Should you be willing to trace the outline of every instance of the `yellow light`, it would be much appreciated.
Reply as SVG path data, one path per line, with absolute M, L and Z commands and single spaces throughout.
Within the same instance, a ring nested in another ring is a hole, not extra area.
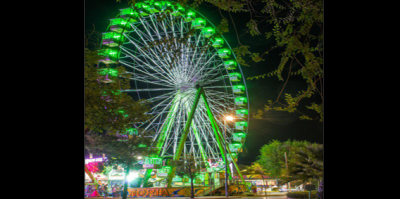
M 226 120 L 231 121 L 235 120 L 234 119 L 232 116 L 228 116 L 227 115 Z

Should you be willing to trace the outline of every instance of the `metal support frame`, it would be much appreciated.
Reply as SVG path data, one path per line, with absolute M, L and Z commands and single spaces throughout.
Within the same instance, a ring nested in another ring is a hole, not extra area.
M 200 86 L 197 90 L 195 98 L 194 103 L 191 110 L 189 115 L 188 120 L 185 126 L 184 131 L 181 138 L 176 152 L 174 156 L 173 161 L 175 161 L 179 160 L 189 131 L 189 127 L 191 126 L 193 117 L 199 101 L 201 93 L 203 92 L 203 88 L 201 87 Z M 173 167 L 168 177 L 168 187 L 171 187 L 172 179 L 175 175 L 176 167 Z
M 97 181 L 92 174 L 88 169 L 85 163 L 85 171 L 88 175 L 92 181 L 92 183 L 85 183 L 88 184 L 92 184 L 96 186 L 96 189 L 97 191 L 98 183 Z
M 166 125 L 162 127 L 162 130 L 159 136 L 159 138 L 156 146 L 158 150 L 157 153 L 158 157 L 159 156 L 163 146 L 165 142 L 165 139 L 169 136 L 170 132 L 170 130 L 174 121 L 174 113 L 176 112 L 175 110 L 178 105 L 176 103 L 176 99 L 177 101 L 178 97 L 175 97 L 175 98 L 172 103 L 173 103 L 167 116 L 165 124 L 167 124 Z M 146 169 L 146 173 L 145 173 L 143 181 L 141 185 L 141 187 L 145 186 L 150 178 L 151 176 L 151 171 L 152 173 L 153 169 Z
M 201 96 L 203 100 L 207 109 L 207 113 L 211 124 L 214 131 L 217 142 L 222 156 L 225 162 L 226 156 L 223 146 L 227 144 L 225 140 L 223 140 L 222 133 L 217 124 L 207 101 L 207 98 L 204 91 L 202 87 L 198 87 L 193 105 L 191 109 L 190 113 L 188 113 L 188 119 L 184 131 L 180 140 L 179 145 L 175 154 L 173 160 L 176 161 L 180 159 L 185 142 L 188 135 L 190 126 L 192 126 L 195 133 L 197 142 L 198 142 L 200 147 L 202 147 L 198 135 L 195 130 L 195 127 L 192 122 L 194 114 L 198 104 Z M 171 187 L 172 180 L 175 175 L 176 168 L 174 166 L 168 176 L 168 187 Z M 231 161 L 233 162 L 238 173 L 243 182 L 246 183 L 235 161 Z M 227 146 L 226 148 L 232 160 L 233 159 L 230 150 Z M 229 175 L 230 179 L 232 179 L 232 175 Z M 248 192 L 248 188 L 246 184 L 246 189 Z M 205 158 L 202 153 L 203 159 Z

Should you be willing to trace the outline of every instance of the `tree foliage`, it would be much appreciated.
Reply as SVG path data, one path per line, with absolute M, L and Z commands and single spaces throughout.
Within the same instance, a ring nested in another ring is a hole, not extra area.
M 289 165 L 288 176 L 286 179 L 287 181 L 300 180 L 305 181 L 309 179 L 322 179 L 323 175 L 323 146 L 319 144 L 310 144 L 303 147 L 295 149 L 295 153 L 292 160 Z
M 112 66 L 99 66 L 97 61 L 101 58 L 96 50 L 90 50 L 86 47 L 85 52 L 85 94 L 84 98 L 85 102 L 85 133 L 90 131 L 101 132 L 104 130 L 110 130 L 114 132 L 118 131 L 125 132 L 127 128 L 132 127 L 134 123 L 142 122 L 148 119 L 148 115 L 145 115 L 148 109 L 148 104 L 143 101 L 135 101 L 128 94 L 122 91 L 130 88 L 129 77 L 130 79 L 131 74 L 127 73 L 124 67 L 120 66 L 115 68 L 117 72 L 117 76 L 108 75 L 106 76 L 101 74 L 101 70 L 108 70 L 112 69 Z M 105 82 L 106 79 L 108 83 Z
M 263 74 L 247 78 L 250 80 L 268 77 L 277 77 L 279 81 L 287 81 L 281 92 L 273 102 L 269 103 L 255 115 L 255 118 L 261 118 L 264 113 L 271 110 L 291 112 L 297 112 L 301 114 L 300 119 L 323 121 L 322 101 L 323 97 L 322 85 L 323 77 L 323 0 L 269 0 L 255 1 L 247 0 L 184 0 L 185 3 L 195 7 L 206 2 L 215 6 L 219 9 L 229 13 L 244 12 L 249 13 L 249 20 L 246 25 L 247 32 L 252 36 L 262 35 L 261 30 L 268 26 L 272 26 L 271 30 L 264 33 L 266 40 L 274 39 L 274 45 L 260 53 L 254 53 L 250 52 L 250 47 L 242 44 L 239 39 L 243 35 L 237 36 L 239 45 L 234 51 L 236 53 L 238 62 L 244 66 L 250 66 L 250 63 L 256 63 L 264 61 L 263 57 L 273 50 L 278 50 L 282 51 L 280 64 L 275 67 L 277 68 L 267 74 Z M 291 76 L 301 76 L 307 86 L 307 90 L 300 90 L 294 97 L 285 93 L 283 102 L 280 98 L 290 77 Z M 305 108 L 316 112 L 319 116 L 313 117 L 298 110 L 300 101 L 305 98 L 309 98 L 316 101 L 309 105 L 304 105 Z M 232 18 L 231 18 L 237 35 L 236 27 Z M 255 20 L 260 17 L 263 20 Z
M 171 166 L 176 168 L 175 175 L 176 175 L 182 178 L 189 178 L 191 182 L 191 198 L 194 198 L 194 189 L 193 182 L 197 177 L 201 175 L 201 168 L 206 168 L 206 165 L 202 162 L 196 162 L 194 156 L 188 155 L 185 156 L 180 159 L 182 160 L 175 161 L 171 163 Z
M 295 165 L 299 166 L 299 165 L 304 163 L 304 160 L 301 160 L 301 157 L 305 157 L 303 156 L 299 157 L 302 151 L 307 151 L 307 154 L 311 154 L 318 151 L 310 151 L 307 149 L 313 149 L 317 148 L 322 149 L 322 144 L 311 143 L 307 141 L 293 141 L 289 140 L 285 142 L 281 142 L 277 140 L 273 140 L 268 144 L 264 145 L 260 150 L 261 154 L 256 162 L 262 165 L 263 169 L 273 177 L 284 179 L 288 179 L 288 176 L 293 176 L 293 180 L 298 177 L 299 180 L 300 178 L 299 174 L 290 173 L 290 171 L 300 171 L 298 170 L 289 170 L 289 174 L 286 168 L 285 157 L 285 152 L 287 155 L 287 160 L 289 167 L 298 168 L 300 169 L 300 167 L 295 167 Z M 314 155 L 317 157 L 320 157 L 319 153 Z

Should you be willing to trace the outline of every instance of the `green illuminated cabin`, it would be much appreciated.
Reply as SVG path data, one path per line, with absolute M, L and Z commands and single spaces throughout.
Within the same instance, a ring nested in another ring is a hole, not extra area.
M 205 27 L 206 23 L 205 19 L 200 18 L 196 18 L 192 23 L 192 27 L 196 29 L 201 29 Z
M 225 48 L 221 49 L 219 49 L 218 52 L 218 56 L 221 58 L 229 58 L 230 54 L 231 56 L 231 51 L 229 49 Z
M 215 29 L 211 27 L 207 27 L 202 29 L 202 34 L 207 38 L 211 37 L 214 33 L 215 35 Z
M 130 22 L 129 24 L 128 21 L 122 18 L 116 18 L 114 19 L 110 19 L 110 30 L 117 33 L 121 33 L 125 30 L 131 30 Z
M 224 43 L 224 40 L 222 38 L 218 37 L 217 38 L 213 38 L 212 41 L 212 46 L 215 47 L 222 47 Z
M 231 88 L 233 88 L 233 93 L 237 94 L 241 94 L 244 93 L 245 89 L 246 88 L 242 85 L 235 85 Z
M 236 122 L 235 125 L 236 130 L 245 130 L 247 126 L 247 122 L 245 121 L 239 121 L 241 122 Z
M 230 81 L 235 82 L 242 80 L 241 79 L 241 74 L 239 73 L 229 73 L 229 75 Z
M 137 11 L 132 8 L 127 8 L 123 9 L 120 9 L 120 17 L 130 22 L 131 23 L 139 22 L 138 21 L 138 17 L 139 19 L 140 15 Z
M 238 106 L 245 106 L 247 103 L 247 98 L 245 97 L 239 97 L 235 98 L 235 104 Z
M 227 60 L 229 61 L 225 61 L 224 64 L 225 68 L 229 70 L 233 70 L 236 69 L 237 64 L 236 61 L 232 60 Z
M 233 133 L 233 141 L 240 142 L 244 141 L 245 137 L 246 137 L 246 133 L 242 132 L 236 132 L 238 133 Z
M 143 168 L 146 169 L 157 169 L 162 168 L 162 158 L 154 157 L 146 157 L 144 160 Z
M 189 10 L 186 14 L 185 17 L 185 21 L 188 22 L 193 21 L 195 19 L 196 15 L 196 13 L 192 11 Z
M 231 144 L 229 144 L 229 148 L 231 152 L 236 152 L 234 153 L 240 152 L 242 151 L 241 146 L 242 148 L 242 144 L 239 142 L 234 142 Z
M 246 109 L 239 109 L 241 110 L 236 110 L 236 116 L 242 118 L 246 118 L 248 114 L 248 110 Z
M 104 46 L 111 47 L 115 47 L 119 46 L 120 42 L 122 44 L 124 42 L 125 38 L 122 34 L 114 32 L 104 32 L 106 33 L 102 33 L 102 43 Z

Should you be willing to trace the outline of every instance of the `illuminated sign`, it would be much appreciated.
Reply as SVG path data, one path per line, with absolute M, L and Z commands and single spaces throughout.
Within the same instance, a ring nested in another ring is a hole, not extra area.
M 157 165 L 153 164 L 143 164 L 143 168 L 146 169 L 156 169 L 157 167 Z
M 93 162 L 103 162 L 103 158 L 96 158 L 94 159 L 85 159 L 85 164 L 87 164 Z
M 128 188 L 128 196 L 129 198 L 136 197 L 190 197 L 190 186 L 189 188 L 185 187 L 173 187 L 171 188 Z M 204 192 L 209 190 L 209 187 L 194 187 L 194 195 L 196 196 L 200 196 L 204 195 Z

